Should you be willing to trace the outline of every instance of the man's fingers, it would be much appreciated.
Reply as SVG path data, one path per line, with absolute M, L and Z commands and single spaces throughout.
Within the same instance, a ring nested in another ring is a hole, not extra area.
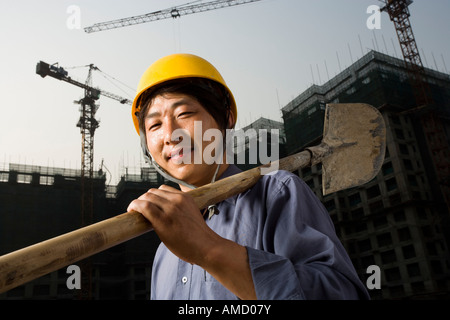
M 162 184 L 164 185 L 162 185 L 157 189 L 161 190 L 177 193 L 181 192 L 181 191 L 173 187 L 166 185 Z
M 159 189 L 152 188 L 135 200 L 130 203 L 127 210 L 130 211 L 135 211 L 140 213 L 151 222 L 156 231 L 161 224 L 166 225 L 170 225 L 171 221 L 178 221 L 182 215 L 191 214 L 195 211 L 200 212 L 197 206 L 191 197 L 187 194 L 169 186 L 166 186 Z
M 131 202 L 126 211 L 135 211 L 139 212 L 145 216 L 148 220 L 154 219 L 153 215 L 158 214 L 160 218 L 160 216 L 168 207 L 172 207 L 176 201 L 174 198 L 175 193 L 171 192 L 174 188 L 167 187 L 171 189 L 169 191 L 152 188 L 147 192 L 143 194 L 137 199 Z M 174 189 L 176 191 L 181 192 L 175 189 Z
M 175 203 L 178 201 L 182 201 L 184 193 L 174 188 L 172 188 L 168 186 L 162 187 L 161 185 L 161 187 L 157 189 L 153 188 L 149 190 L 146 194 L 142 195 L 142 199 L 147 199 L 150 201 L 156 201 L 155 203 L 159 205 L 157 206 L 164 205 L 170 205 Z
M 159 218 L 162 213 L 162 211 L 160 207 L 150 201 L 143 199 L 137 199 L 132 201 L 129 205 L 127 209 L 127 212 L 135 211 L 140 213 L 146 217 L 151 223 L 155 218 Z
M 164 191 L 162 192 L 158 189 L 153 188 L 151 189 L 150 189 L 139 197 L 138 200 L 143 200 L 152 202 L 155 205 L 162 209 L 162 206 L 167 202 L 169 197 L 170 197 L 170 194 L 165 193 Z

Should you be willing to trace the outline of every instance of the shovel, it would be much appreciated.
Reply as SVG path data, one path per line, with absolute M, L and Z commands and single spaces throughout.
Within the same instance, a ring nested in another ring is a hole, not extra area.
M 326 195 L 337 191 L 362 185 L 375 177 L 384 161 L 385 149 L 385 126 L 383 118 L 378 110 L 367 104 L 328 104 L 325 113 L 323 140 L 318 146 L 310 147 L 303 151 L 272 163 L 251 169 L 190 191 L 198 207 L 202 209 L 249 189 L 260 179 L 262 173 L 267 174 L 272 170 L 282 170 L 293 171 L 322 162 L 322 176 L 323 194 Z M 10 253 L 0 257 L 0 294 L 13 288 L 78 261 L 143 234 L 152 230 L 152 226 L 139 212 L 128 212 L 116 216 Z

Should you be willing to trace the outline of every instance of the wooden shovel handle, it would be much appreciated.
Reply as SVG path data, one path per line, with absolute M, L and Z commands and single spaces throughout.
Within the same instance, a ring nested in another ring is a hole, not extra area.
M 5 292 L 13 288 L 90 256 L 141 235 L 152 230 L 151 224 L 138 212 L 127 212 L 99 222 L 4 255 L 0 257 L 0 293 Z M 200 209 L 224 200 L 232 196 L 245 191 L 255 184 L 261 176 L 261 169 L 266 167 L 258 167 L 220 180 L 214 183 L 203 186 L 188 192 L 192 196 Z M 296 155 L 283 159 L 283 164 L 291 171 L 309 163 L 310 157 L 309 152 L 303 152 Z M 274 169 L 284 169 L 277 164 Z

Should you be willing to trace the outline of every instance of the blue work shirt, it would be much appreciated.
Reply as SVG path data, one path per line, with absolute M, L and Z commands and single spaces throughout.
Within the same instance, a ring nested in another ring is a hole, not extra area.
M 266 300 L 283 299 L 369 299 L 368 293 L 358 276 L 342 244 L 336 235 L 334 226 L 326 209 L 307 185 L 297 176 L 289 172 L 280 170 L 273 174 L 264 176 L 250 189 L 217 204 L 219 213 L 206 221 L 209 227 L 221 236 L 246 247 L 257 298 Z M 214 299 L 225 300 L 238 298 L 199 266 L 187 263 L 170 252 L 162 242 L 155 256 L 152 272 L 151 291 L 151 299 L 201 300 Z M 221 177 L 222 178 L 241 172 L 236 166 L 230 165 Z

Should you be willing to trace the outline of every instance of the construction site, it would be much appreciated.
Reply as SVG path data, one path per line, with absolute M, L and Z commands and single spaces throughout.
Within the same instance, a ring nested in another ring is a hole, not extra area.
M 423 67 L 409 21 L 409 5 L 413 2 L 405 0 L 386 1 L 382 10 L 393 22 L 402 50 L 403 60 L 372 49 L 323 85 L 313 84 L 281 108 L 282 122 L 261 117 L 241 130 L 277 129 L 279 133 L 277 144 L 269 140 L 270 147 L 278 146 L 280 159 L 321 143 L 323 136 L 326 104 L 364 103 L 375 107 L 382 115 L 386 125 L 386 151 L 381 169 L 371 181 L 360 186 L 323 195 L 322 164 L 318 164 L 294 171 L 313 191 L 329 213 L 338 236 L 348 253 L 360 279 L 366 284 L 369 266 L 378 266 L 381 271 L 381 288 L 368 290 L 372 300 L 415 300 L 450 299 L 450 74 Z M 76 102 L 80 107 L 80 118 L 77 125 L 81 134 L 81 169 L 75 169 L 8 163 L 0 164 L 0 256 L 126 212 L 129 203 L 151 188 L 157 188 L 163 184 L 179 187 L 161 176 L 154 167 L 147 165 L 137 168 L 123 167 L 118 184 L 108 184 L 106 172 L 94 169 L 94 132 L 98 127 L 96 102 L 102 95 L 122 104 L 131 105 L 131 100 L 92 86 L 91 73 L 97 68 L 92 64 L 85 82 L 74 81 L 63 67 L 39 61 L 36 66 L 36 75 L 53 78 L 84 90 L 84 97 Z M 73 300 L 149 300 L 153 259 L 160 242 L 155 232 L 150 232 L 79 261 L 83 271 L 81 290 L 70 290 L 66 282 L 69 275 L 66 267 L 40 277 L 0 294 L 0 300 Z M 195 5 L 147 16 L 141 23 L 220 8 L 220 1 L 212 1 L 219 3 L 212 6 Z M 95 25 L 85 32 L 93 32 L 120 27 L 111 22 Z M 245 154 L 244 159 L 249 160 L 249 136 L 244 144 L 236 147 Z M 236 163 L 241 170 L 248 170 L 262 163 Z M 235 148 L 236 159 L 240 156 Z

